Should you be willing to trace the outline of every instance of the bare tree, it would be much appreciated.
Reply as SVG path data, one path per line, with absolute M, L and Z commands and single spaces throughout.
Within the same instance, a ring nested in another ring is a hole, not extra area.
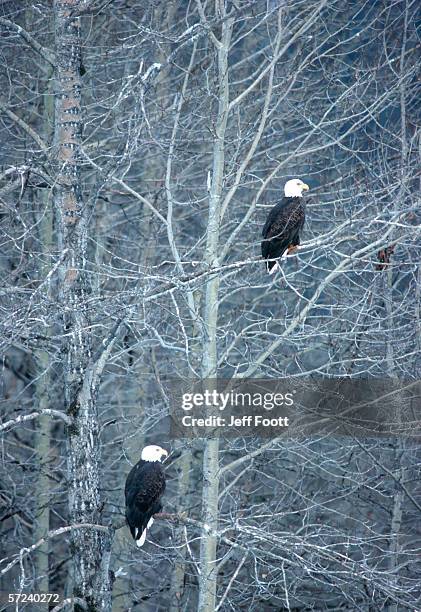
M 168 428 L 172 381 L 266 379 L 292 378 L 303 386 L 312 377 L 417 381 L 420 369 L 419 140 L 416 80 L 419 51 L 415 1 L 341 3 L 336 0 L 302 2 L 232 1 L 180 3 L 80 0 L 2 3 L 0 215 L 2 242 L 0 308 L 2 359 L 2 518 L 4 553 L 0 568 L 3 590 L 59 592 L 64 598 L 60 609 L 133 610 L 328 610 L 419 609 L 419 444 L 412 438 L 322 435 L 311 437 L 170 440 Z M 141 552 L 134 546 L 124 526 L 124 479 L 148 441 L 171 449 L 163 514 L 156 521 Z M 261 229 L 270 208 L 281 198 L 285 179 L 298 176 L 310 184 L 303 241 L 297 253 L 281 261 L 281 271 L 269 278 L 260 257 Z M 420 397 L 402 394 L 395 414 L 398 427 L 417 428 Z

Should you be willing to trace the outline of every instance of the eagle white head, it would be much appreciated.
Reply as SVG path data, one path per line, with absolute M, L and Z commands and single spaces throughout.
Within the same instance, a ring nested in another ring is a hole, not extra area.
M 288 180 L 285 184 L 284 189 L 284 193 L 286 197 L 302 197 L 304 191 L 309 191 L 309 186 L 299 179 L 294 179 Z
M 149 462 L 161 462 L 168 456 L 168 452 L 164 449 L 159 446 L 154 445 L 150 445 L 143 448 L 141 455 L 141 460 Z

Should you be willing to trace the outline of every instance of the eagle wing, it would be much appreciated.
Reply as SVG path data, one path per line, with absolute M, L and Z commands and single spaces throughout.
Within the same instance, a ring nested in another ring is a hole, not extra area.
M 305 217 L 305 210 L 301 198 L 284 198 L 284 200 L 277 204 L 270 212 L 262 231 L 262 256 L 266 259 L 281 257 L 290 245 L 298 245 L 300 240 L 299 233 L 304 225 Z
M 165 489 L 165 476 L 160 463 L 156 462 L 147 462 L 140 460 L 132 469 L 127 478 L 125 488 L 126 510 L 126 518 L 133 538 L 141 543 L 137 545 L 143 545 L 145 535 L 142 540 L 142 535 L 147 526 L 150 519 L 153 515 L 159 512 L 161 508 L 160 499 Z
M 139 511 L 146 511 L 156 503 L 163 493 L 165 489 L 165 477 L 161 465 L 157 462 L 139 462 L 130 472 L 127 479 L 125 488 L 126 504 L 129 506 L 134 505 Z

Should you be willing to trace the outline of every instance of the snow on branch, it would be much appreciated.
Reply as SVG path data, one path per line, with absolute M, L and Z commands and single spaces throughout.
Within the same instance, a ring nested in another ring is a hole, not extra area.
M 67 415 L 64 412 L 52 409 L 43 409 L 45 410 L 36 411 L 32 413 L 20 416 L 0 424 L 0 431 L 5 431 L 9 429 L 22 423 L 30 421 L 35 419 L 44 414 L 46 414 L 58 418 L 62 420 L 69 426 L 72 422 L 72 418 Z

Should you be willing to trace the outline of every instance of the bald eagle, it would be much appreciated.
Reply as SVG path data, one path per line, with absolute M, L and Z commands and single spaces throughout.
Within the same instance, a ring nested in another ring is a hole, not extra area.
M 273 260 L 281 258 L 285 251 L 293 252 L 300 243 L 300 238 L 299 234 L 304 225 L 305 219 L 305 207 L 302 196 L 304 191 L 309 190 L 309 186 L 299 179 L 291 179 L 286 182 L 284 188 L 285 197 L 270 212 L 262 231 L 263 240 L 261 244 L 262 252 L 262 256 L 266 261 L 266 267 L 269 274 L 273 274 L 279 267 L 278 262 Z
M 125 485 L 126 519 L 132 536 L 139 548 L 145 543 L 146 533 L 153 523 L 153 515 L 161 511 L 162 507 L 160 500 L 166 486 L 164 474 L 161 463 L 168 455 L 167 451 L 158 446 L 152 445 L 143 448 L 140 461 L 133 467 L 128 476 Z

